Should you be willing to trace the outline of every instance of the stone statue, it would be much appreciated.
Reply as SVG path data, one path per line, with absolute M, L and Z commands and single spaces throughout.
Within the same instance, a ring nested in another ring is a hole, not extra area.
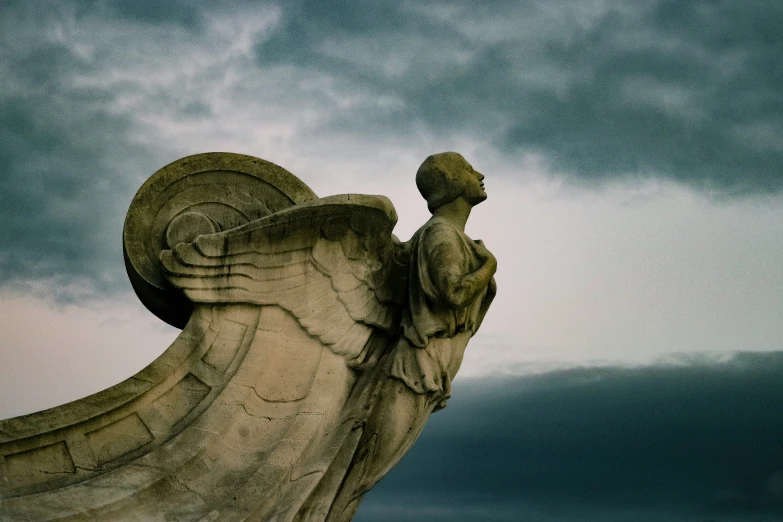
M 225 153 L 202 154 L 181 159 L 156 172 L 139 190 L 128 213 L 124 231 L 125 263 L 136 294 L 155 315 L 184 331 L 164 354 L 134 377 L 96 395 L 45 411 L 0 422 L 0 520 L 279 521 L 351 521 L 364 494 L 394 466 L 415 441 L 431 413 L 445 406 L 469 339 L 476 333 L 494 296 L 496 260 L 481 241 L 472 241 L 463 231 L 472 207 L 486 199 L 481 176 L 457 153 L 430 155 L 419 168 L 415 181 L 433 216 L 404 244 L 391 235 L 397 216 L 387 197 L 350 194 L 317 198 L 307 186 L 282 168 L 257 158 Z

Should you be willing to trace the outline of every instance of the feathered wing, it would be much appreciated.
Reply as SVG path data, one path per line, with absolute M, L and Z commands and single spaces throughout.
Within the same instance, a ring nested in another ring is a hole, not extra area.
M 375 327 L 391 333 L 397 329 L 401 304 L 405 296 L 407 271 L 404 266 L 403 246 L 390 234 L 397 218 L 391 202 L 383 196 L 338 195 L 307 202 L 228 231 L 200 236 L 191 243 L 183 243 L 161 253 L 161 261 L 168 280 L 194 302 L 211 303 L 249 303 L 263 305 L 277 305 L 291 313 L 307 332 L 333 351 L 354 363 L 361 363 L 363 350 Z

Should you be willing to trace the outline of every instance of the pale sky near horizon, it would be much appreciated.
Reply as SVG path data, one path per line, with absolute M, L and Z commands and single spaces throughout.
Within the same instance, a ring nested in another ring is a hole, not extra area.
M 428 154 L 448 150 L 460 151 L 485 178 L 489 199 L 474 210 L 466 231 L 485 242 L 499 260 L 497 300 L 468 353 L 459 379 L 536 374 L 579 367 L 674 367 L 730 360 L 736 352 L 774 352 L 783 349 L 783 71 L 783 8 L 776 2 L 650 1 L 470 2 L 213 2 L 69 0 L 58 2 L 5 2 L 0 8 L 0 168 L 0 418 L 29 413 L 93 393 L 127 378 L 161 354 L 178 333 L 149 314 L 135 298 L 125 275 L 121 243 L 122 222 L 135 191 L 156 169 L 185 155 L 208 151 L 231 151 L 265 158 L 293 172 L 321 196 L 349 192 L 387 195 L 401 216 L 395 234 L 406 240 L 429 216 L 413 182 L 417 167 Z

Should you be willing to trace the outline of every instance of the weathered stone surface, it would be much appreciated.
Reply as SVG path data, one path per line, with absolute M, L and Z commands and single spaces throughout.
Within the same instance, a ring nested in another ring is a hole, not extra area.
M 481 176 L 457 153 L 443 153 L 426 159 L 415 180 L 434 216 L 405 244 L 391 236 L 397 216 L 389 200 L 381 196 L 345 195 L 318 198 L 292 174 L 261 159 L 217 152 L 184 158 L 158 171 L 141 188 L 129 210 L 124 233 L 126 267 L 141 302 L 162 319 L 185 329 L 163 356 L 130 379 L 93 396 L 32 415 L 0 421 L 0 520 L 277 521 L 351 521 L 362 497 L 409 450 L 432 411 L 445 407 L 468 340 L 476 333 L 494 295 L 495 259 L 481 242 L 468 239 L 463 228 L 473 206 L 486 199 Z

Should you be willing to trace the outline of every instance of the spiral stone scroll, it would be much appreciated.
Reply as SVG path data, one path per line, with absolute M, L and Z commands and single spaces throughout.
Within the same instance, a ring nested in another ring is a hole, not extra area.
M 229 230 L 297 204 L 318 198 L 310 188 L 290 172 L 272 163 L 255 157 L 232 153 L 203 153 L 182 158 L 160 169 L 149 178 L 138 191 L 130 206 L 124 226 L 123 243 L 126 268 L 133 287 L 142 303 L 153 313 L 165 322 L 180 329 L 184 327 L 192 312 L 193 304 L 167 281 L 160 266 L 159 256 L 162 251 L 193 240 L 199 235 Z

